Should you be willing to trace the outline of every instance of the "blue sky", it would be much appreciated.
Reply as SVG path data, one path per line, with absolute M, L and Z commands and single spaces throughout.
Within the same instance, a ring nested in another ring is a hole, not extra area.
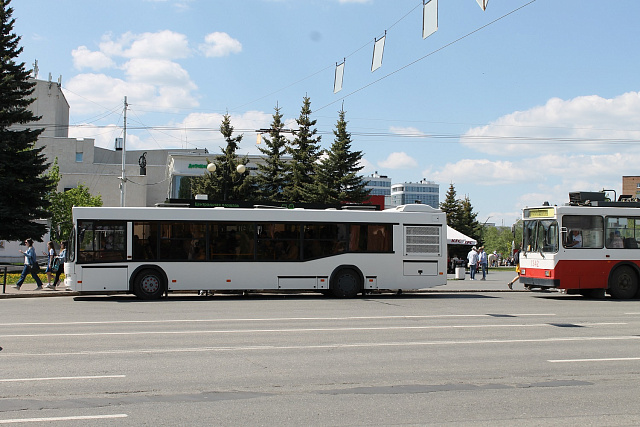
M 422 40 L 422 0 L 107 0 L 16 0 L 11 4 L 24 51 L 21 58 L 30 68 L 37 58 L 40 79 L 62 77 L 63 90 L 71 107 L 71 136 L 95 138 L 97 145 L 112 148 L 114 139 L 122 135 L 124 95 L 129 101 L 127 148 L 206 148 L 215 153 L 224 143 L 218 131 L 222 115 L 227 111 L 237 132 L 245 134 L 238 153 L 257 153 L 255 129 L 268 127 L 277 104 L 291 128 L 307 94 L 324 148 L 331 146 L 338 111 L 343 103 L 355 149 L 364 151 L 365 175 L 377 171 L 397 182 L 416 182 L 424 178 L 440 183 L 441 201 L 452 182 L 460 198 L 468 194 L 481 222 L 511 225 L 524 206 L 566 203 L 569 191 L 615 189 L 620 195 L 622 175 L 640 175 L 640 25 L 640 0 L 491 0 L 484 12 L 474 0 L 439 0 L 439 31 Z M 382 67 L 371 73 L 373 43 L 387 31 Z M 334 66 L 346 58 L 342 91 L 333 94 Z

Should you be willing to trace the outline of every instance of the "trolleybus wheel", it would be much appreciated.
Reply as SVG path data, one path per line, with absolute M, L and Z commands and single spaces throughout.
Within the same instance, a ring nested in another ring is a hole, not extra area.
M 164 290 L 164 280 L 161 274 L 157 270 L 151 269 L 146 269 L 137 274 L 134 284 L 134 291 L 135 295 L 142 299 L 157 299 L 161 297 Z
M 611 276 L 609 283 L 609 292 L 613 298 L 620 299 L 629 299 L 634 298 L 638 290 L 638 279 L 633 269 L 628 266 L 617 267 Z
M 351 268 L 342 268 L 332 277 L 331 289 L 334 296 L 340 298 L 352 298 L 356 297 L 358 293 L 362 291 L 362 285 L 360 276 L 357 271 Z

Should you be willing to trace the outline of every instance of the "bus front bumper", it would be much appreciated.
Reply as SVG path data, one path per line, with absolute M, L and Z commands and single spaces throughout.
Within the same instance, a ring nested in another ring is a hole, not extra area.
M 561 280 L 557 279 L 537 278 L 520 276 L 519 282 L 526 286 L 532 287 L 551 288 L 556 288 L 560 287 L 560 281 Z

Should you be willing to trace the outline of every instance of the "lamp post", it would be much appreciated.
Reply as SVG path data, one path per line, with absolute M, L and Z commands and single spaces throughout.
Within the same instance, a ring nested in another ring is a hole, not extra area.
M 228 197 L 229 186 L 230 182 L 230 178 L 228 170 L 225 166 L 222 170 L 223 186 L 223 200 L 226 201 Z M 246 167 L 243 163 L 236 166 L 236 171 L 241 174 L 240 178 L 236 182 L 231 182 L 231 186 L 239 184 L 244 178 L 244 174 L 246 171 Z M 217 169 L 215 163 L 210 163 L 207 165 L 207 169 L 210 173 L 214 173 Z

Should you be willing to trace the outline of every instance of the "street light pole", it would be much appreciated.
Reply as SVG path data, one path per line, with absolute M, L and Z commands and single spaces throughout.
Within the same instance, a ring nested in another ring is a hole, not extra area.
M 226 167 L 223 167 L 222 173 L 223 183 L 223 199 L 225 202 L 228 198 L 229 185 L 230 177 L 229 172 Z M 236 171 L 241 174 L 240 178 L 236 181 L 231 183 L 231 185 L 236 185 L 241 182 L 244 178 L 244 174 L 246 170 L 246 166 L 244 164 L 240 164 L 236 167 Z M 216 166 L 214 163 L 210 163 L 207 165 L 207 169 L 210 173 L 214 173 L 216 170 Z
M 122 156 L 122 173 L 120 178 L 121 182 L 120 185 L 121 195 L 120 206 L 123 207 L 125 206 L 125 184 L 127 180 L 125 173 L 126 159 L 126 143 L 127 109 L 128 107 L 127 98 L 125 95 L 124 100 L 124 124 L 123 133 Z

